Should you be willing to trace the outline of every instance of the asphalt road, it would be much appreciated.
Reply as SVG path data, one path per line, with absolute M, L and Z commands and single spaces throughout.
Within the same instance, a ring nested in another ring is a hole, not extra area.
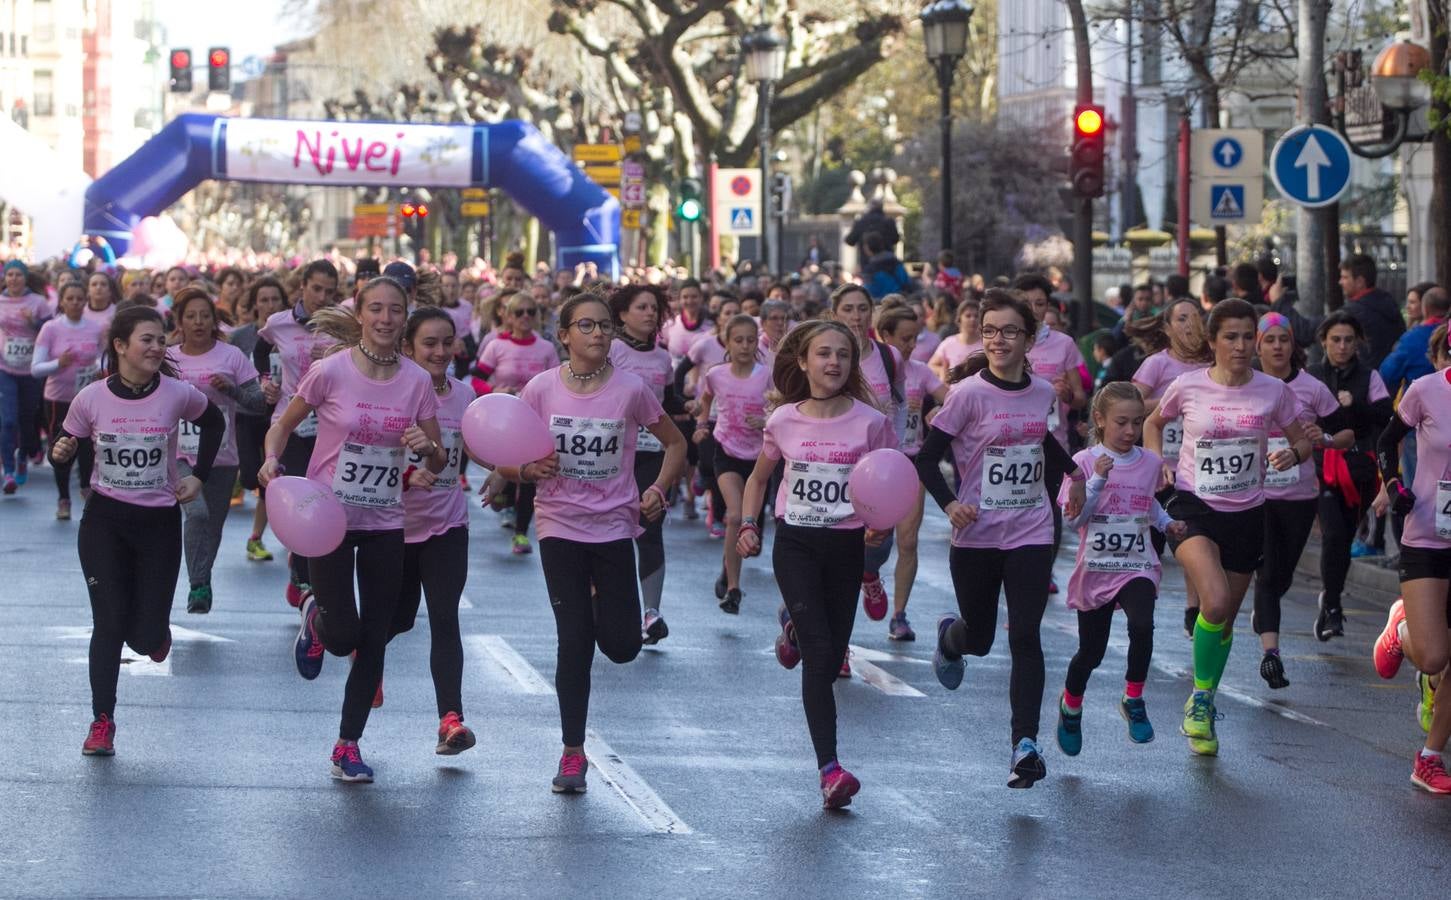
M 494 514 L 474 508 L 465 631 L 465 706 L 480 744 L 460 757 L 438 757 L 425 623 L 389 646 L 385 706 L 373 713 L 362 746 L 379 782 L 351 787 L 327 777 L 347 663 L 331 656 L 315 683 L 298 678 L 289 653 L 298 615 L 283 603 L 284 563 L 249 564 L 241 552 L 251 515 L 232 514 L 215 578 L 216 606 L 209 616 L 187 616 L 183 576 L 172 618 L 177 642 L 167 663 L 131 662 L 122 669 L 116 758 L 87 760 L 78 753 L 90 716 L 85 659 L 89 614 L 75 549 L 76 522 L 56 522 L 47 470 L 0 507 L 0 812 L 0 896 L 651 896 L 677 897 L 1040 896 L 1447 896 L 1446 851 L 1451 802 L 1413 790 L 1408 771 L 1419 740 L 1410 667 L 1394 684 L 1376 679 L 1368 654 L 1388 597 L 1351 597 L 1346 639 L 1323 645 L 1310 636 L 1315 584 L 1299 585 L 1287 601 L 1285 654 L 1291 688 L 1271 694 L 1257 675 L 1258 652 L 1243 623 L 1219 700 L 1221 756 L 1193 758 L 1176 728 L 1188 685 L 1180 570 L 1167 569 L 1147 702 L 1159 739 L 1131 745 L 1115 707 L 1122 680 L 1123 624 L 1087 694 L 1084 754 L 1067 759 L 1053 743 L 1054 700 L 1077 639 L 1072 614 L 1055 598 L 1042 630 L 1049 672 L 1042 736 L 1050 776 L 1030 791 L 1008 790 L 1007 644 L 969 665 L 962 690 L 946 692 L 931 675 L 929 641 L 897 646 L 861 614 L 854 639 L 857 677 L 838 684 L 842 760 L 865 785 L 848 812 L 822 812 L 796 674 L 781 670 L 770 651 L 778 596 L 766 555 L 747 564 L 742 615 L 722 615 L 710 593 L 721 545 L 676 514 L 667 526 L 666 641 L 626 667 L 596 660 L 591 715 L 589 794 L 562 798 L 548 790 L 560 749 L 553 684 L 554 634 L 537 556 L 513 557 Z M 922 571 L 910 612 L 924 639 L 938 614 L 953 607 L 943 518 L 926 522 Z M 1056 571 L 1067 582 L 1068 549 Z

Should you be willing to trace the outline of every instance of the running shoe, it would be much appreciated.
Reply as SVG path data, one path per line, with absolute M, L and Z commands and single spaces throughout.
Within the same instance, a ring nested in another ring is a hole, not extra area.
M 728 589 L 728 581 L 726 572 L 723 567 L 715 583 L 714 588 L 715 597 L 719 600 L 723 600 Z
M 1138 743 L 1145 743 L 1152 742 L 1154 738 L 1154 731 L 1147 715 L 1145 701 L 1141 698 L 1130 698 L 1124 695 L 1121 699 L 1119 706 L 1120 713 L 1128 725 L 1128 731 L 1131 741 Z
M 1012 755 L 1008 787 L 1020 789 L 1030 788 L 1038 781 L 1046 777 L 1046 765 L 1034 741 L 1028 738 L 1021 738 L 1017 744 Z
M 246 544 L 246 556 L 249 561 L 260 562 L 273 560 L 273 555 L 265 546 L 263 542 L 260 538 L 250 538 Z
M 1068 756 L 1076 756 L 1082 751 L 1082 710 L 1074 711 L 1069 708 L 1064 700 L 1060 698 L 1057 734 L 1057 742 L 1063 753 Z
M 437 755 L 456 755 L 475 746 L 476 740 L 474 733 L 464 724 L 460 715 L 450 710 L 442 717 L 438 730 L 438 741 L 435 751 Z
M 114 744 L 115 723 L 107 714 L 102 714 L 90 724 L 87 737 L 83 743 L 82 754 L 86 756 L 115 756 Z
M 1055 595 L 1059 593 L 1059 588 L 1056 582 L 1056 579 L 1050 576 L 1050 582 L 1048 591 L 1050 595 Z
M 3 485 L 3 492 L 6 496 L 15 494 L 18 488 L 18 483 L 16 479 L 13 475 L 5 475 Z
M 1437 794 L 1451 794 L 1451 775 L 1448 774 L 1441 756 L 1428 757 L 1418 752 L 1413 767 L 1411 778 L 1412 783 L 1429 792 Z
M 587 791 L 586 775 L 588 768 L 588 761 L 583 753 L 565 753 L 561 758 L 556 776 L 552 779 L 552 792 L 557 793 L 583 793 Z
M 166 660 L 172 647 L 172 636 L 170 628 L 168 627 L 165 636 L 160 646 L 155 650 L 149 654 L 149 658 L 155 663 L 159 664 Z
M 743 594 L 739 588 L 732 588 L 726 592 L 724 597 L 719 604 L 719 608 L 724 612 L 728 614 L 735 615 L 739 614 L 741 602 Z
M 1184 611 L 1184 630 L 1188 638 L 1192 640 L 1195 626 L 1200 612 L 1199 607 L 1186 607 Z
M 1354 540 L 1350 552 L 1351 559 L 1356 559 L 1380 554 L 1371 546 L 1366 544 L 1359 540 Z
M 691 484 L 691 492 L 694 497 L 702 497 L 706 495 L 707 489 L 703 474 L 697 469 Z
M 962 658 L 951 659 L 947 657 L 943 646 L 947 629 L 957 620 L 956 616 L 949 614 L 941 617 L 937 624 L 937 639 L 933 657 L 933 670 L 940 683 L 949 690 L 956 690 L 962 682 L 965 671 L 965 664 Z
M 862 598 L 863 608 L 870 620 L 879 621 L 886 617 L 888 609 L 888 597 L 878 575 L 864 572 L 862 579 Z
M 378 684 L 375 690 L 375 695 L 372 701 L 372 708 L 377 709 L 382 707 L 384 703 L 383 678 L 380 676 Z
M 684 518 L 688 521 L 695 521 L 699 519 L 699 513 L 693 499 L 688 497 L 683 500 Z
M 331 753 L 331 774 L 334 779 L 351 783 L 371 783 L 374 779 L 374 771 L 362 761 L 359 748 L 356 742 L 338 742 Z
M 775 640 L 775 651 L 778 662 L 785 668 L 790 670 L 800 663 L 800 652 L 796 640 L 795 630 L 788 611 L 784 604 L 778 608 L 778 620 L 781 627 L 781 632 Z
M 28 482 L 28 471 L 29 461 L 24 456 L 20 456 L 15 477 L 16 484 L 22 486 Z
M 324 648 L 319 635 L 317 626 L 318 608 L 316 599 L 310 593 L 305 596 L 302 606 L 301 624 L 294 646 L 295 663 L 299 673 L 305 680 L 313 680 L 320 674 L 324 657 Z
M 1343 636 L 1344 614 L 1343 610 L 1338 604 L 1333 607 L 1327 606 L 1324 592 L 1320 592 L 1318 599 L 1318 610 L 1314 628 L 1315 637 L 1322 642 L 1326 642 L 1332 637 Z
M 500 527 L 507 530 L 515 530 L 517 522 L 515 509 L 511 507 L 500 510 Z
M 1185 714 L 1180 733 L 1187 737 L 1191 751 L 1197 755 L 1217 756 L 1218 742 L 1214 723 L 1217 717 L 1211 692 L 1196 689 L 1186 703 L 1184 709 Z
M 1434 702 L 1435 692 L 1430 683 L 1430 677 L 1424 673 L 1417 671 L 1417 681 L 1420 694 L 1420 698 L 1417 703 L 1417 715 L 1420 726 L 1424 733 L 1429 733 L 1431 726 L 1434 710 Z
M 1278 653 L 1265 652 L 1259 667 L 1260 674 L 1270 688 L 1275 690 L 1287 688 L 1290 684 L 1286 677 L 1283 663 Z
M 839 809 L 850 805 L 853 796 L 859 792 L 861 786 L 859 780 L 837 762 L 833 761 L 820 771 L 820 788 L 822 793 L 824 809 Z
M 289 574 L 289 581 L 285 595 L 287 604 L 295 608 L 300 608 L 304 599 L 310 592 L 310 587 L 308 584 L 297 582 L 291 574 Z M 291 560 L 291 554 L 289 554 L 289 567 Z
M 652 608 L 645 611 L 642 624 L 642 642 L 647 645 L 654 645 L 668 636 L 669 630 L 667 625 L 656 609 Z
M 1403 599 L 1399 598 L 1390 607 L 1386 626 L 1376 640 L 1373 649 L 1373 659 L 1376 672 L 1384 679 L 1393 679 L 1398 672 L 1404 657 L 1398 630 L 1399 625 L 1405 620 Z
M 205 614 L 211 611 L 213 600 L 213 596 L 210 584 L 193 585 L 189 591 L 187 602 L 187 613 L 192 614 Z
M 889 622 L 888 638 L 896 641 L 915 641 L 916 636 L 904 612 L 895 614 Z
M 512 553 L 516 555 L 527 555 L 532 553 L 532 548 L 527 534 L 517 533 L 512 537 L 511 548 Z
M 459 484 L 460 490 L 464 493 L 471 493 L 471 487 L 468 479 L 466 475 L 460 474 L 459 479 Z
M 850 657 L 851 653 L 849 648 L 843 658 L 842 664 L 838 674 L 838 679 L 850 679 L 852 676 L 852 671 L 850 665 Z
M 55 518 L 60 521 L 66 521 L 71 519 L 71 504 L 69 500 L 59 500 L 57 506 Z
M 243 488 L 240 481 L 236 481 L 233 486 L 232 494 L 230 500 L 230 506 L 241 506 L 244 502 L 244 495 Z
M 708 521 L 709 531 L 709 537 L 712 539 L 723 539 L 725 535 L 725 528 L 723 524 L 717 521 Z M 708 520 L 713 517 L 708 515 Z

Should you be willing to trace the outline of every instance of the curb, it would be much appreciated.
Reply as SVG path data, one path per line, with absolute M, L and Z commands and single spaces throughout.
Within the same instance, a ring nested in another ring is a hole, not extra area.
M 1400 595 L 1400 584 L 1398 570 L 1391 568 L 1383 568 L 1376 563 L 1353 558 L 1347 577 L 1347 588 L 1357 588 L 1371 593 L 1365 600 L 1378 601 L 1383 600 L 1386 608 Z M 1299 576 L 1319 580 L 1321 549 L 1319 541 L 1312 538 L 1306 545 L 1299 562 L 1297 572 Z M 1378 561 L 1384 557 L 1373 557 Z

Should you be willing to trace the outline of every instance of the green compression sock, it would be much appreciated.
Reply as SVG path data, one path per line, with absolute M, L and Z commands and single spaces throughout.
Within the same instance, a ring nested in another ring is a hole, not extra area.
M 1217 680 L 1217 673 L 1223 673 L 1222 645 L 1223 625 L 1209 623 L 1201 613 L 1196 619 L 1193 637 L 1194 682 L 1196 690 L 1213 690 Z
M 1225 670 L 1232 646 L 1233 640 L 1233 629 L 1225 629 L 1222 634 L 1213 671 L 1212 689 L 1217 690 Z

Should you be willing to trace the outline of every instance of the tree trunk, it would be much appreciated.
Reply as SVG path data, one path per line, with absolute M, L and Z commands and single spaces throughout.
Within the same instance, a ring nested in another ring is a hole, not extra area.
M 1330 0 L 1299 0 L 1299 61 L 1298 78 L 1300 86 L 1299 122 L 1303 124 L 1325 124 L 1328 120 L 1327 95 L 1324 73 L 1325 36 Z M 1299 299 L 1297 306 L 1306 315 L 1317 316 L 1325 313 L 1328 281 L 1326 249 L 1327 225 L 1334 210 L 1309 208 L 1298 209 L 1296 220 L 1296 269 Z

